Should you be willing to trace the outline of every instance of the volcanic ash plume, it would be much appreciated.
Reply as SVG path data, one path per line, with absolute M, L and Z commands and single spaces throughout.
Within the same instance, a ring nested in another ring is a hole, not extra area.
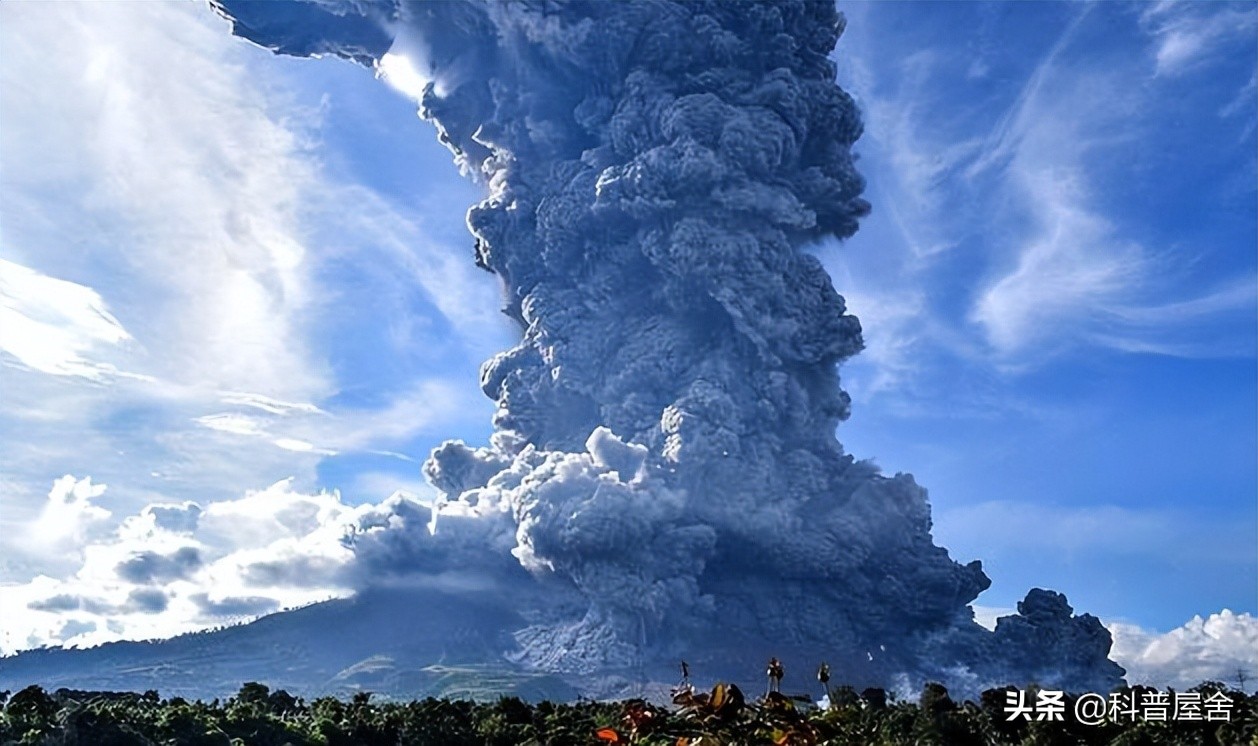
M 850 150 L 863 128 L 853 100 L 836 85 L 830 54 L 844 26 L 831 2 L 378 2 L 320 0 L 282 5 L 221 0 L 237 34 L 286 54 L 334 53 L 364 63 L 403 53 L 430 79 L 419 105 L 465 173 L 487 185 L 488 197 L 467 214 L 477 263 L 501 278 L 507 315 L 522 329 L 520 342 L 482 365 L 480 386 L 497 404 L 492 443 L 481 449 L 450 441 L 433 451 L 423 471 L 442 496 L 432 537 L 417 521 L 406 525 L 428 549 L 403 552 L 419 576 L 458 564 L 442 552 L 480 558 L 496 547 L 533 581 L 503 580 L 529 625 L 514 632 L 519 663 L 569 673 L 632 672 L 647 677 L 681 655 L 715 669 L 750 675 L 773 653 L 802 667 L 826 656 L 853 682 L 938 679 L 965 686 L 1032 680 L 1106 692 L 1123 674 L 1107 657 L 1110 638 L 1094 617 L 1074 615 L 1061 595 L 1037 590 L 993 634 L 976 625 L 968 605 L 990 584 L 978 561 L 961 566 L 933 542 L 927 493 L 907 474 L 886 477 L 845 453 L 833 434 L 851 406 L 835 366 L 862 348 L 861 329 L 816 258 L 801 249 L 824 236 L 849 237 L 868 208 Z M 382 536 L 364 536 L 374 563 L 392 557 Z

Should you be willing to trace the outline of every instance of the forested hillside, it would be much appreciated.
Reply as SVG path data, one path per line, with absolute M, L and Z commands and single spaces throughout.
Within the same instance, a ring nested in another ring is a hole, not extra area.
M 196 746 L 260 745 L 393 746 L 400 744 L 439 744 L 443 746 L 566 746 L 639 744 L 643 746 L 728 746 L 762 744 L 789 746 L 928 744 L 1003 746 L 1041 744 L 1136 745 L 1149 744 L 1240 746 L 1258 743 L 1258 698 L 1210 681 L 1181 694 L 1194 701 L 1213 702 L 1194 719 L 1150 720 L 1151 710 L 1135 718 L 1118 713 L 1099 724 L 1083 724 L 1073 717 L 1075 698 L 1065 697 L 1063 719 L 1008 718 L 1012 688 L 989 690 L 976 702 L 954 702 L 941 685 L 928 684 L 916 701 L 900 701 L 880 688 L 858 693 L 846 686 L 830 690 L 828 707 L 817 706 L 804 697 L 771 692 L 753 701 L 736 687 L 718 684 L 708 693 L 680 687 L 670 708 L 641 701 L 530 704 L 509 696 L 490 703 L 432 698 L 407 702 L 377 701 L 366 691 L 345 700 L 325 696 L 308 702 L 257 683 L 246 683 L 233 698 L 205 702 L 163 697 L 152 691 L 141 694 L 60 690 L 51 694 L 36 686 L 1 695 L 0 744 L 79 744 L 97 746 L 145 744 L 188 744 Z M 1156 701 L 1159 693 L 1138 688 L 1117 690 L 1110 701 L 1131 697 Z

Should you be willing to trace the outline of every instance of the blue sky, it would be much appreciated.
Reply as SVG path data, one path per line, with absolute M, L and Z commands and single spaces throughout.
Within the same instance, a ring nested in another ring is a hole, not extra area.
M 1030 584 L 1064 589 L 1079 609 L 1163 627 L 1212 605 L 1254 610 L 1258 555 L 1255 538 L 1255 312 L 1254 5 L 920 4 L 853 4 L 840 53 L 841 79 L 866 110 L 867 134 L 859 146 L 875 212 L 846 247 L 825 250 L 836 282 L 865 321 L 869 351 L 845 370 L 857 408 L 840 437 L 855 454 L 872 454 L 886 469 L 911 471 L 932 491 L 938 538 L 958 556 L 983 558 L 995 583 L 982 602 L 1009 607 Z
M 397 491 L 428 496 L 418 464 L 445 437 L 485 443 L 493 408 L 476 387 L 478 363 L 510 342 L 493 277 L 475 269 L 462 214 L 481 192 L 461 177 L 405 93 L 342 61 L 277 58 L 228 36 L 224 23 L 199 4 L 84 5 L 0 5 L 0 386 L 0 578 L 5 616 L 0 649 L 161 635 L 223 622 L 214 610 L 230 599 L 253 599 L 259 611 L 345 593 L 313 576 L 306 586 L 260 587 L 239 572 L 246 559 L 338 561 L 337 533 L 353 516 Z M 855 413 L 838 433 L 849 452 L 914 476 L 931 491 L 937 539 L 961 562 L 980 557 L 993 581 L 980 616 L 1011 607 L 1034 585 L 1055 588 L 1111 625 L 1130 664 L 1157 640 L 1199 660 L 1258 639 L 1258 491 L 1255 66 L 1258 13 L 1254 4 L 848 3 L 848 29 L 836 53 L 840 80 L 865 111 L 866 133 L 858 145 L 873 212 L 852 240 L 814 246 L 865 328 L 867 350 L 841 370 Z M 134 587 L 114 572 L 121 557 L 191 541 L 205 554 L 205 565 L 171 582 L 176 600 L 157 612 L 131 603 Z M 99 602 L 54 611 L 44 601 L 89 590 Z M 183 531 L 174 517 L 192 515 L 197 531 Z

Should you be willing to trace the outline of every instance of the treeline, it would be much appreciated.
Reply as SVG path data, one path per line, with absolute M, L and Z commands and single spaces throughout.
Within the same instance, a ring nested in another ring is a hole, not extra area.
M 327 696 L 308 702 L 257 683 L 245 684 L 233 698 L 205 702 L 161 697 L 154 691 L 141 694 L 59 690 L 51 694 L 34 685 L 11 695 L 1 692 L 0 744 L 114 745 L 269 746 L 396 746 L 400 744 L 431 744 L 437 746 L 744 746 L 984 745 L 1052 746 L 1070 744 L 1122 746 L 1165 745 L 1258 746 L 1258 698 L 1210 681 L 1188 691 L 1217 703 L 1228 702 L 1227 719 L 1159 720 L 1119 717 L 1088 725 L 1074 718 L 1074 698 L 1066 696 L 1063 719 L 1008 718 L 1009 704 L 1019 692 L 1013 689 L 990 689 L 976 702 L 956 702 L 937 684 L 928 684 L 917 701 L 899 701 L 878 688 L 858 693 L 844 686 L 831 691 L 828 708 L 774 692 L 750 701 L 736 687 L 719 684 L 708 693 L 682 688 L 669 708 L 637 700 L 615 703 L 529 704 L 511 696 L 492 703 L 430 699 L 409 702 L 378 702 L 363 692 L 345 701 Z M 1150 691 L 1137 687 L 1116 692 L 1133 698 Z

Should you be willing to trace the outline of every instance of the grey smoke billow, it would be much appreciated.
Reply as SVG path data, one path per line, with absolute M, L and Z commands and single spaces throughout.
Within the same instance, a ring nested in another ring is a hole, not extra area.
M 520 342 L 482 365 L 480 386 L 497 404 L 491 443 L 478 449 L 453 441 L 434 450 L 423 471 L 443 497 L 437 511 L 397 504 L 406 520 L 380 519 L 353 538 L 364 583 L 376 576 L 497 577 L 528 624 L 515 632 L 514 660 L 542 670 L 649 678 L 682 655 L 697 666 L 751 678 L 771 653 L 802 670 L 824 657 L 851 682 L 942 680 L 963 688 L 1033 679 L 1104 692 L 1121 681 L 1122 669 L 1107 659 L 1110 637 L 1093 616 L 1075 616 L 1060 594 L 1036 590 L 992 633 L 975 624 L 969 604 L 990 584 L 978 561 L 960 565 L 933 543 L 927 494 L 907 473 L 890 477 L 845 453 L 834 432 L 851 410 L 835 366 L 862 349 L 861 327 L 807 245 L 824 237 L 848 238 L 869 209 L 850 149 L 863 130 L 857 107 L 837 85 L 830 55 L 844 23 L 832 2 L 536 2 L 312 0 L 282 4 L 216 0 L 237 34 L 284 54 L 332 53 L 367 65 L 392 49 L 420 62 L 432 80 L 419 105 L 465 174 L 486 184 L 488 196 L 468 212 L 476 262 L 502 280 L 505 312 L 521 328 Z

